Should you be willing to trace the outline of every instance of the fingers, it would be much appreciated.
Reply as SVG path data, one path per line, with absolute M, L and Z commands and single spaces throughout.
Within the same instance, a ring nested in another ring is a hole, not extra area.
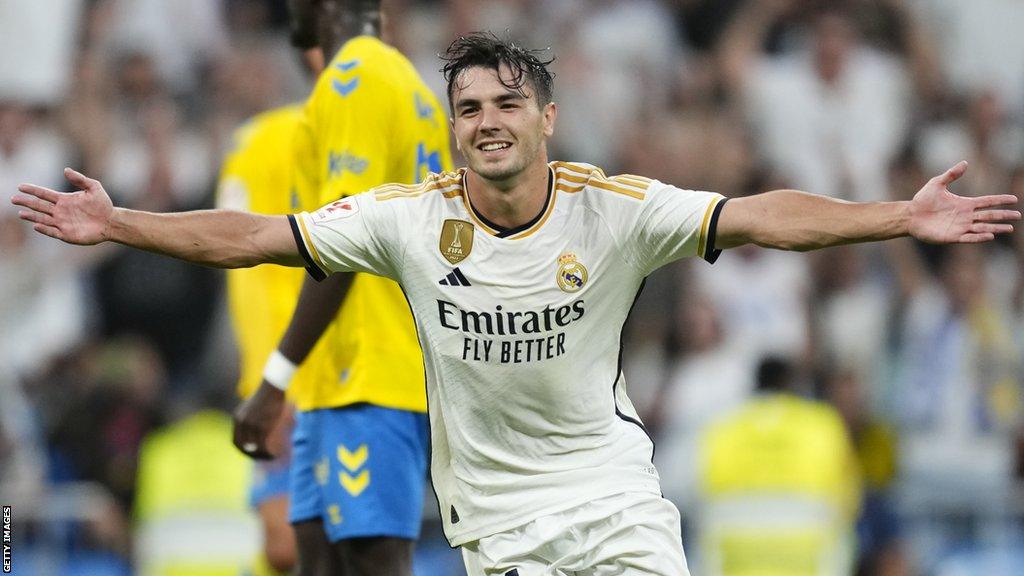
M 52 203 L 56 203 L 60 197 L 61 193 L 51 189 L 31 184 L 26 183 L 18 186 L 20 192 L 34 196 L 42 200 Z M 22 197 L 15 197 L 11 199 L 15 204 L 19 203 L 14 201 Z
M 1000 222 L 1020 220 L 1021 218 L 1021 212 L 1014 210 L 986 210 L 976 212 L 972 215 L 975 222 Z
M 41 224 L 33 224 L 33 229 L 37 232 L 55 239 L 64 241 L 63 235 L 59 229 L 54 227 Z
M 12 198 L 12 204 L 18 205 L 43 214 L 49 215 L 53 214 L 54 203 L 31 196 L 16 196 Z
M 19 218 L 26 221 L 51 227 L 57 228 L 57 224 L 53 217 L 47 214 L 37 212 L 21 210 L 18 213 Z
M 978 197 L 974 199 L 974 205 L 975 209 L 987 208 L 997 206 L 1003 206 L 1015 204 L 1018 202 L 1018 198 L 1011 194 L 1004 194 L 1002 195 L 991 195 Z M 1020 217 L 1018 212 L 1017 218 Z
M 979 243 L 988 242 L 994 240 L 994 234 L 990 233 L 964 233 L 959 239 L 959 243 Z
M 961 161 L 938 177 L 938 180 L 942 185 L 947 186 L 962 176 L 966 171 L 968 164 L 966 161 Z
M 970 226 L 969 230 L 973 233 L 984 233 L 1001 234 L 1013 232 L 1013 226 L 1009 224 L 1000 224 L 976 222 Z
M 234 427 L 233 436 L 233 443 L 237 449 L 247 456 L 255 459 L 266 460 L 273 459 L 273 454 L 271 454 L 266 445 L 266 441 L 267 433 L 254 426 L 241 422 L 236 422 Z
M 98 181 L 88 177 L 81 173 L 69 167 L 64 169 L 64 176 L 69 182 L 83 190 L 92 190 L 100 185 Z

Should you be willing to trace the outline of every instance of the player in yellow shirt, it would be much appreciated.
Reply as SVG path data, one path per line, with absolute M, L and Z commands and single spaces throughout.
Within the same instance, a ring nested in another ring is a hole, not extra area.
M 297 194 L 289 193 L 292 183 L 291 143 L 302 118 L 301 106 L 292 105 L 265 112 L 249 120 L 233 134 L 233 148 L 223 162 L 217 195 L 217 207 L 266 214 L 288 214 L 299 207 Z M 227 271 L 227 292 L 230 315 L 240 356 L 238 394 L 243 399 L 251 396 L 261 381 L 263 364 L 283 333 L 293 312 L 303 280 L 303 273 L 278 267 L 259 267 Z M 256 573 L 286 573 L 294 567 L 296 555 L 295 536 L 288 522 L 288 482 L 290 462 L 287 438 L 291 417 L 289 409 L 275 428 L 273 444 L 277 455 L 273 460 L 256 462 L 249 497 L 249 505 L 258 512 L 263 530 L 263 555 L 256 565 Z M 318 363 L 318 358 L 311 358 L 305 371 Z M 313 356 L 324 356 L 325 348 L 321 347 Z
M 287 392 L 298 409 L 293 442 L 289 517 L 295 528 L 299 549 L 300 573 L 411 574 L 412 546 L 419 532 L 429 447 L 423 362 L 409 307 L 401 290 L 393 281 L 365 274 L 343 275 L 305 285 L 292 321 L 253 400 L 239 408 L 235 443 L 248 453 L 266 457 L 269 451 L 261 439 L 279 411 L 283 388 L 290 379 L 274 372 L 275 362 L 302 366 Z M 322 2 L 318 9 L 301 1 L 291 4 L 301 23 L 305 7 L 309 28 L 347 13 L 338 26 L 317 26 L 320 45 L 333 54 L 302 111 L 294 141 L 293 209 L 310 210 L 387 182 L 416 183 L 431 173 L 451 169 L 447 121 L 437 101 L 408 60 L 375 36 L 379 28 L 379 1 L 357 3 Z M 342 199 L 333 206 L 338 218 L 346 217 L 346 205 Z

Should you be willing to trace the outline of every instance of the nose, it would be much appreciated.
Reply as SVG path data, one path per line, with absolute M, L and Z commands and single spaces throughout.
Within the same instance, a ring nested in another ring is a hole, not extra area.
M 498 110 L 490 106 L 484 106 L 481 111 L 481 115 L 479 127 L 481 131 L 491 132 L 495 131 L 500 127 L 499 120 Z

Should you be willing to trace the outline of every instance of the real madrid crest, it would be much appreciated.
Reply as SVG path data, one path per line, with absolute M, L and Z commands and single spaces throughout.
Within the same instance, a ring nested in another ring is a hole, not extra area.
M 588 279 L 588 272 L 586 268 L 582 263 L 578 261 L 576 254 L 572 253 L 564 253 L 558 259 L 558 269 L 556 275 L 556 281 L 560 289 L 565 292 L 570 293 L 579 291 L 586 283 Z
M 470 255 L 473 246 L 474 228 L 472 223 L 461 220 L 449 219 L 444 221 L 440 236 L 439 249 L 443 257 L 452 264 L 457 264 Z

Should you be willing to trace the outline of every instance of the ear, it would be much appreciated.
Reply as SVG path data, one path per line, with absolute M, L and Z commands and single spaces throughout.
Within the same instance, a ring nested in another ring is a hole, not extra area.
M 455 142 L 457 150 L 461 152 L 461 145 L 459 142 L 455 128 L 455 121 L 454 117 L 449 118 L 449 123 L 452 133 L 453 138 Z
M 550 102 L 545 105 L 542 111 L 543 119 L 543 132 L 546 137 L 551 137 L 554 132 L 554 126 L 557 115 L 557 106 L 554 102 Z

